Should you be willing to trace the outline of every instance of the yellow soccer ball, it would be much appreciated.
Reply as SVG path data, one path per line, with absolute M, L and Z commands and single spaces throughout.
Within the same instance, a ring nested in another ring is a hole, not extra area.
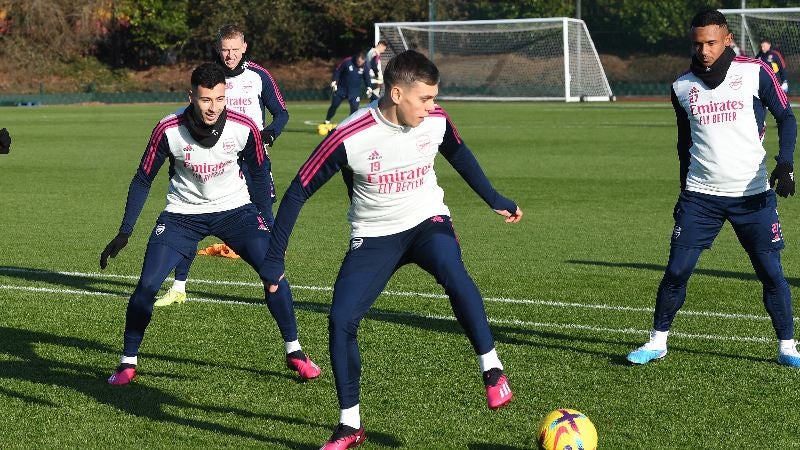
M 329 130 L 328 128 L 329 124 L 322 123 L 317 126 L 317 130 L 319 135 L 325 136 L 328 134 Z
M 571 409 L 558 409 L 548 414 L 541 422 L 538 443 L 540 450 L 596 450 L 598 438 L 596 428 L 587 416 L 578 411 Z

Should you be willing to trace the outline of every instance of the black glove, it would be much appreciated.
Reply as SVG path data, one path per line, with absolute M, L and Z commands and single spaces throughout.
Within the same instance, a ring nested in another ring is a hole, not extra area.
M 275 133 L 273 130 L 269 130 L 265 129 L 261 131 L 261 137 L 263 144 L 269 147 L 272 147 L 274 142 L 276 138 Z
M 108 257 L 115 258 L 119 252 L 127 245 L 130 234 L 121 232 L 117 234 L 117 235 L 104 249 L 100 256 L 100 269 L 106 269 Z
M 793 166 L 786 163 L 778 163 L 774 170 L 771 173 L 769 181 L 770 186 L 774 188 L 775 192 L 780 196 L 785 198 L 795 194 L 795 182 L 793 178 Z
M 0 130 L 0 154 L 8 154 L 10 150 L 11 140 L 9 133 L 5 127 Z

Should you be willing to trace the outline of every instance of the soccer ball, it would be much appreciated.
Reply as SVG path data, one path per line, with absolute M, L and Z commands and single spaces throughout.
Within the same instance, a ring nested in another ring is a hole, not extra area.
M 318 134 L 324 136 L 328 135 L 336 125 L 337 124 L 329 123 L 331 124 L 322 123 L 317 126 Z
M 580 412 L 572 409 L 558 409 L 548 414 L 541 422 L 538 443 L 540 450 L 596 450 L 598 438 L 595 427 L 588 417 Z

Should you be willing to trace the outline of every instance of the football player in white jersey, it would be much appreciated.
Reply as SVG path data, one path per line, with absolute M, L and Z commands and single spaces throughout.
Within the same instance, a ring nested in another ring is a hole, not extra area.
M 438 93 L 439 73 L 435 65 L 422 54 L 409 50 L 394 56 L 384 71 L 385 95 L 351 115 L 325 138 L 302 167 L 283 198 L 278 212 L 266 269 L 271 291 L 283 289 L 276 284 L 283 277 L 285 252 L 290 234 L 304 202 L 338 171 L 342 171 L 352 200 L 348 217 L 351 224 L 350 248 L 342 263 L 335 285 L 329 320 L 329 346 L 340 411 L 339 423 L 323 449 L 342 449 L 362 444 L 365 437 L 359 410 L 359 399 L 361 366 L 357 338 L 358 325 L 396 270 L 406 264 L 415 264 L 431 274 L 445 289 L 458 322 L 466 333 L 477 356 L 484 383 L 489 408 L 497 410 L 512 399 L 512 392 L 497 353 L 480 293 L 465 268 L 448 209 L 443 200 L 444 192 L 438 184 L 433 165 L 437 154 L 441 154 L 492 209 L 509 223 L 521 221 L 523 212 L 515 203 L 499 194 L 486 177 L 474 156 L 459 135 L 446 112 L 434 102 Z
M 289 115 L 279 87 L 270 72 L 246 58 L 247 45 L 243 32 L 238 26 L 229 24 L 220 27 L 215 43 L 215 49 L 218 54 L 217 62 L 225 72 L 226 80 L 226 103 L 228 111 L 237 111 L 251 118 L 261 131 L 261 137 L 264 145 L 271 148 L 287 123 Z M 165 306 L 175 303 L 184 303 L 186 299 L 186 282 L 194 254 L 179 263 L 176 267 L 173 285 L 166 293 L 157 299 L 155 306 Z M 268 221 L 272 223 L 272 211 L 262 211 Z M 267 124 L 265 111 L 269 111 L 272 118 L 271 123 Z M 273 202 L 275 197 L 272 181 L 270 179 L 270 189 Z
M 158 218 L 149 239 L 139 280 L 127 306 L 123 351 L 120 365 L 108 380 L 108 384 L 121 385 L 130 383 L 136 375 L 139 348 L 152 315 L 155 296 L 164 280 L 179 262 L 195 252 L 199 241 L 210 235 L 219 237 L 257 271 L 266 284 L 266 280 L 261 272 L 270 237 L 270 225 L 261 212 L 271 207 L 269 192 L 269 159 L 262 142 L 259 128 L 249 117 L 226 108 L 225 74 L 219 65 L 208 63 L 196 67 L 191 76 L 190 104 L 181 114 L 171 115 L 158 123 L 154 129 L 138 169 L 130 184 L 123 220 L 118 233 L 101 253 L 100 268 L 105 269 L 109 257 L 113 258 L 126 246 L 159 169 L 166 160 L 170 161 L 170 182 L 165 209 Z M 285 344 L 287 366 L 298 372 L 302 379 L 318 378 L 320 370 L 302 351 L 298 338 L 296 319 L 289 284 L 283 284 L 276 293 L 265 292 L 268 309 L 277 323 Z M 249 171 L 249 177 L 240 177 L 240 170 Z M 244 166 L 239 164 L 240 158 L 247 162 Z
M 710 247 L 726 221 L 730 222 L 763 287 L 763 301 L 777 336 L 778 364 L 800 368 L 800 357 L 794 341 L 791 291 L 783 273 L 780 257 L 784 242 L 777 211 L 776 193 L 785 198 L 794 194 L 793 157 L 797 131 L 796 121 L 788 101 L 772 69 L 760 60 L 739 56 L 730 48 L 731 37 L 724 15 L 713 9 L 696 14 L 691 24 L 694 53 L 689 70 L 672 83 L 672 101 L 677 120 L 681 191 L 674 212 L 675 223 L 666 271 L 658 289 L 650 339 L 646 344 L 628 354 L 627 359 L 633 364 L 644 364 L 667 355 L 667 337 L 674 318 L 685 300 L 687 283 L 703 250 Z M 762 144 L 767 109 L 775 117 L 779 138 L 779 150 L 775 167 L 767 178 L 767 156 Z

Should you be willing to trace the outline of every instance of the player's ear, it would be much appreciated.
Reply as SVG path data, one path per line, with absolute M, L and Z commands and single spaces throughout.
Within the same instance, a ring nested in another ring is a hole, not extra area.
M 724 45 L 726 46 L 730 46 L 732 42 L 732 33 L 729 32 L 726 36 L 724 40 Z
M 247 43 L 243 41 L 242 50 L 242 54 L 246 53 L 247 47 Z
M 188 100 L 191 103 L 193 103 L 193 92 L 190 88 L 187 92 Z
M 403 94 L 402 89 L 398 86 L 396 85 L 391 87 L 391 89 L 389 93 L 393 103 L 395 104 L 399 104 Z

